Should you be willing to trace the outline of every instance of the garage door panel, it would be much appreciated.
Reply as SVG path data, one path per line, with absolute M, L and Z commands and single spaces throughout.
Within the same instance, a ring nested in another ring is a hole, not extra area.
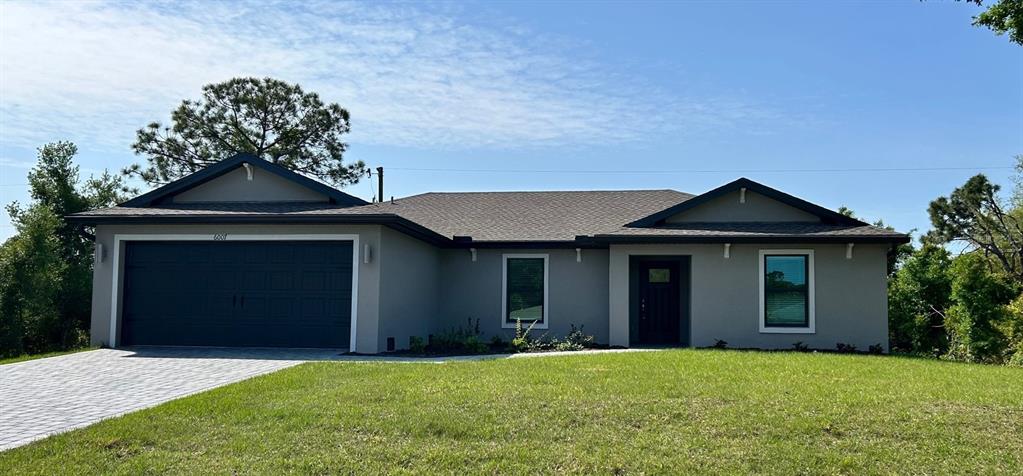
M 122 342 L 129 345 L 287 346 L 292 347 L 347 347 L 350 333 L 352 252 L 352 242 L 132 242 L 127 245 L 126 253 L 122 326 Z

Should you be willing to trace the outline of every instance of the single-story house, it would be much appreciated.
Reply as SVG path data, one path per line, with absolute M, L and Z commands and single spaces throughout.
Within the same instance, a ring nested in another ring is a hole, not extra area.
M 886 264 L 893 247 L 910 239 L 907 235 L 876 227 L 742 177 L 698 196 L 672 190 L 428 193 L 373 204 L 253 156 L 237 155 L 114 207 L 71 215 L 70 220 L 95 227 L 96 244 L 91 333 L 93 344 L 113 346 L 143 345 L 329 347 L 369 354 L 408 347 L 411 337 L 425 338 L 477 319 L 485 339 L 498 334 L 508 340 L 517 321 L 534 325 L 534 333 L 566 334 L 573 324 L 612 346 L 710 346 L 720 339 L 735 347 L 788 348 L 799 341 L 813 348 L 833 348 L 840 342 L 863 348 L 888 342 Z

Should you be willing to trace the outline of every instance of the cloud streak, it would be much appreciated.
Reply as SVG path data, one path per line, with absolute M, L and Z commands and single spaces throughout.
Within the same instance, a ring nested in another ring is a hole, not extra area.
M 653 135 L 762 124 L 780 118 L 772 110 L 736 99 L 680 98 L 608 66 L 585 61 L 575 48 L 560 47 L 516 25 L 478 26 L 454 10 L 398 4 L 372 5 L 349 3 L 260 3 L 130 4 L 95 2 L 28 3 L 3 2 L 0 13 L 0 144 L 32 146 L 62 137 L 125 151 L 137 128 L 153 120 L 165 120 L 182 99 L 199 97 L 201 85 L 240 76 L 270 76 L 298 83 L 349 109 L 353 117 L 352 142 L 429 148 L 520 147 L 638 141 Z

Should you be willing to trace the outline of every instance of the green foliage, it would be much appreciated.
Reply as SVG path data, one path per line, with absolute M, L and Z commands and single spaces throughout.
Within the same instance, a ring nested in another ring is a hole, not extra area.
M 836 350 L 840 353 L 856 353 L 857 349 L 858 348 L 854 345 L 840 342 L 836 344 Z
M 551 337 L 546 333 L 538 338 L 534 338 L 529 335 L 537 321 L 532 322 L 527 328 L 523 328 L 520 320 L 516 320 L 515 335 L 508 350 L 515 352 L 577 351 L 595 347 L 595 337 L 584 333 L 583 326 L 577 328 L 574 324 L 570 324 L 570 332 L 562 339 Z
M 84 185 L 79 183 L 79 168 L 72 163 L 78 149 L 71 142 L 55 142 L 39 148 L 38 163 L 28 174 L 32 204 L 26 207 L 13 203 L 6 208 L 17 233 L 0 246 L 0 357 L 73 348 L 87 344 L 87 332 L 91 310 L 92 240 L 78 227 L 67 222 L 63 216 L 96 207 L 108 206 L 125 199 L 124 194 L 132 192 L 124 186 L 121 178 L 107 173 L 87 180 Z
M 1008 34 L 1011 42 L 1023 45 L 1023 0 L 998 0 L 985 11 L 973 18 L 973 25 L 987 27 L 999 35 Z M 976 0 L 977 5 L 981 4 L 981 0 Z
M 341 138 L 350 131 L 349 112 L 337 104 L 326 104 L 314 93 L 307 93 L 300 86 L 269 78 L 236 78 L 228 81 L 204 86 L 202 98 L 198 101 L 186 100 L 171 114 L 172 126 L 166 127 L 155 121 L 137 132 L 137 138 L 132 147 L 135 153 L 147 157 L 147 167 L 136 164 L 123 170 L 124 174 L 136 176 L 153 185 L 162 184 L 184 176 L 237 153 L 250 153 L 303 174 L 337 185 L 355 184 L 368 170 L 361 161 L 346 165 L 341 162 L 347 145 Z
M 490 347 L 482 340 L 479 328 L 479 319 L 474 320 L 469 318 L 466 326 L 462 326 L 434 335 L 424 350 L 429 353 L 446 354 L 474 354 L 485 353 L 489 351 Z
M 949 346 L 948 355 L 951 359 L 987 362 L 1001 362 L 1008 345 L 1006 335 L 1002 333 L 1001 327 L 1008 319 L 1008 309 L 1006 305 L 1018 295 L 1019 289 L 1016 285 L 1000 275 L 991 272 L 982 256 L 976 253 L 968 253 L 955 258 L 950 269 L 952 280 L 951 292 L 954 303 L 946 312 L 945 325 L 949 335 Z
M 10 209 L 17 234 L 0 246 L 0 355 L 7 356 L 46 351 L 54 348 L 73 345 L 77 342 L 76 330 L 80 328 L 74 320 L 63 320 L 59 302 L 68 268 L 61 255 L 61 244 L 58 238 L 61 221 L 53 212 L 40 203 L 27 209 Z
M 523 328 L 522 319 L 516 319 L 515 328 L 515 335 L 510 344 L 510 350 L 513 352 L 529 352 L 534 345 L 532 343 L 533 339 L 530 336 L 530 332 L 538 321 L 532 321 L 528 327 Z
M 940 197 L 930 203 L 929 213 L 933 229 L 927 236 L 927 241 L 939 244 L 954 242 L 964 243 L 972 249 L 980 250 L 989 257 L 1010 277 L 1019 283 L 1023 282 L 1023 222 L 1018 211 L 1008 210 L 998 195 L 1001 186 L 992 183 L 981 174 L 970 178 L 964 185 L 956 189 L 947 197 Z
M 409 347 L 410 352 L 414 353 L 419 354 L 425 353 L 426 349 L 426 344 L 423 338 L 418 336 L 410 336 Z
M 1006 337 L 1008 343 L 1007 356 L 1007 364 L 1017 366 L 1023 366 L 1023 295 L 1019 295 L 1009 304 L 1007 318 L 1001 326 L 1001 330 Z
M 948 252 L 944 248 L 930 244 L 925 244 L 905 261 L 889 282 L 889 312 L 890 344 L 893 349 L 904 352 L 933 355 L 943 355 L 947 350 L 947 337 L 944 327 L 944 315 L 951 303 L 951 276 L 947 273 L 952 261 Z

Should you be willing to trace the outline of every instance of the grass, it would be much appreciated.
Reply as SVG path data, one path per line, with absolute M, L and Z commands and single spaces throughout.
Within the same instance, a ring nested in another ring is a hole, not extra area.
M 15 363 L 63 355 L 97 349 L 99 347 L 84 347 L 75 349 L 35 354 L 27 354 L 6 358 L 0 358 L 0 365 Z
M 172 402 L 0 454 L 0 471 L 13 474 L 268 473 L 388 473 L 613 474 L 632 473 L 1023 474 L 1023 369 L 894 357 L 701 350 L 533 358 L 439 364 L 311 363 Z

